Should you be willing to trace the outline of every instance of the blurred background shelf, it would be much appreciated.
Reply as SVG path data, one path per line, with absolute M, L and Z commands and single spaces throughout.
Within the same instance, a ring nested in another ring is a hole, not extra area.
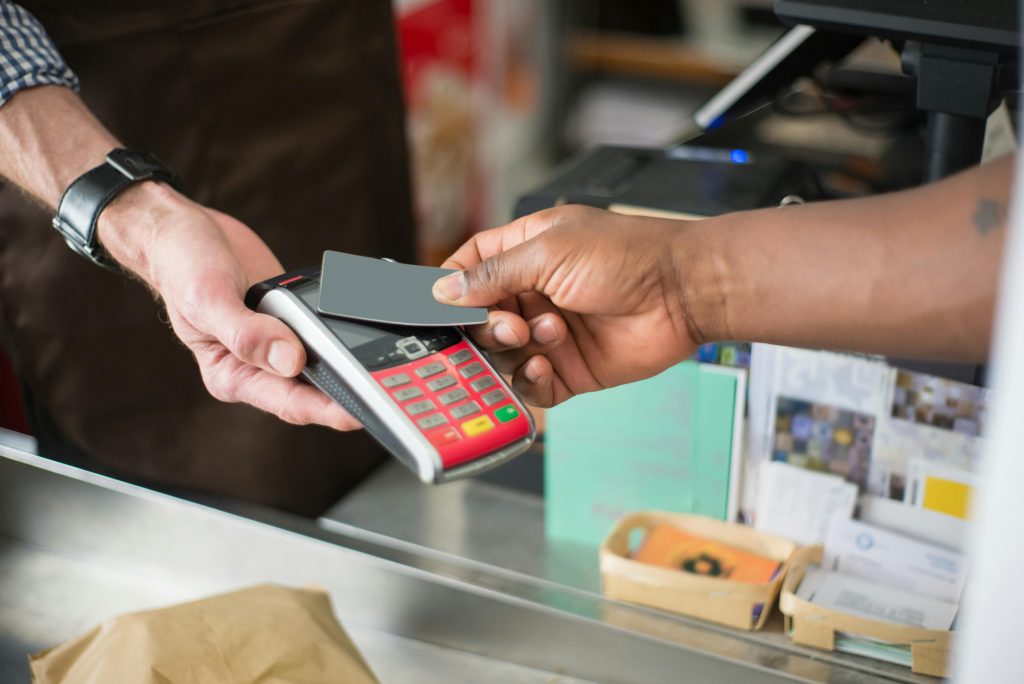
M 725 85 L 737 74 L 739 70 L 676 38 L 651 37 L 621 32 L 606 32 L 578 29 L 566 36 L 565 53 L 568 67 L 582 71 L 678 81 L 683 84 L 705 86 L 717 88 Z

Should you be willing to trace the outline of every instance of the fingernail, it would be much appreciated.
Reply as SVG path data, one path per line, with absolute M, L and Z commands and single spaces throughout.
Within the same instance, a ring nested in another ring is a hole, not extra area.
M 558 338 L 555 327 L 550 320 L 546 318 L 542 318 L 531 325 L 531 333 L 534 340 L 541 344 L 550 344 L 556 342 Z
M 299 361 L 299 356 L 292 344 L 282 340 L 277 340 L 271 344 L 268 356 L 268 362 L 272 369 L 279 374 L 285 376 L 289 376 L 293 374 Z
M 528 363 L 524 370 L 524 376 L 527 381 L 532 384 L 536 384 L 540 379 L 540 373 L 535 363 Z
M 494 338 L 502 345 L 511 346 L 518 346 L 518 340 L 515 334 L 509 325 L 503 322 L 499 322 L 494 326 L 493 331 Z
M 462 298 L 466 292 L 466 281 L 463 272 L 459 271 L 448 275 L 440 279 L 435 282 L 432 289 L 435 299 L 442 302 L 455 302 Z

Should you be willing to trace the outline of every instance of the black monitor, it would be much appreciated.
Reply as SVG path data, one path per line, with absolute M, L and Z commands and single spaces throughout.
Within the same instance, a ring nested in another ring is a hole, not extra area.
M 800 76 L 810 74 L 820 62 L 839 62 L 867 36 L 892 39 L 897 50 L 904 50 L 904 69 L 909 74 L 919 76 L 921 51 L 929 52 L 926 68 L 931 68 L 936 58 L 970 64 L 979 61 L 995 65 L 994 91 L 1016 90 L 1016 69 L 1021 40 L 1019 0 L 774 0 L 774 9 L 779 19 L 796 24 L 736 78 L 697 110 L 693 118 L 699 128 L 708 130 L 746 113 L 761 101 Z M 971 112 L 964 112 L 962 106 L 935 103 L 935 93 L 922 93 L 918 100 L 918 107 L 925 111 L 948 111 L 984 119 L 989 102 L 984 93 L 977 97 L 968 87 L 960 99 L 975 98 Z M 961 71 L 936 73 L 929 77 L 931 85 L 949 89 L 956 95 L 958 80 L 977 86 L 985 82 L 987 74 Z M 948 166 L 937 162 L 935 173 L 929 172 L 929 180 L 954 170 L 965 162 L 958 161 Z M 974 156 L 973 152 L 964 158 L 968 163 Z M 966 146 L 974 149 L 976 140 Z
M 1018 66 L 1021 36 L 1019 0 L 775 0 L 774 9 L 780 18 L 787 21 L 891 39 L 900 46 L 904 72 L 916 79 L 916 106 L 928 115 L 924 172 L 925 181 L 936 180 L 980 161 L 986 119 L 1005 93 L 1019 90 L 1020 72 Z
M 911 40 L 1012 53 L 1020 48 L 1020 19 L 1019 0 L 775 0 L 774 9 L 777 16 L 785 21 L 900 40 Z

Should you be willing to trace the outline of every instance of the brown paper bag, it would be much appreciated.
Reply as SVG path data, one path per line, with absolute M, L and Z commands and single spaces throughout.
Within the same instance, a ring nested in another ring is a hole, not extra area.
M 333 615 L 327 594 L 321 591 L 263 585 L 180 605 L 116 617 L 63 645 L 31 656 L 30 667 L 35 684 L 83 684 L 99 682 L 120 682 L 135 684 L 295 684 L 339 684 L 376 684 L 375 677 Z

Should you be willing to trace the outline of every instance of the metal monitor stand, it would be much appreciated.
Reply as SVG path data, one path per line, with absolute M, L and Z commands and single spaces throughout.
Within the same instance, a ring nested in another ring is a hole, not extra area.
M 916 80 L 916 106 L 928 116 L 923 181 L 929 183 L 980 163 L 987 119 L 997 105 L 1001 96 L 999 55 L 993 52 L 942 45 L 908 42 L 902 52 L 903 71 Z

